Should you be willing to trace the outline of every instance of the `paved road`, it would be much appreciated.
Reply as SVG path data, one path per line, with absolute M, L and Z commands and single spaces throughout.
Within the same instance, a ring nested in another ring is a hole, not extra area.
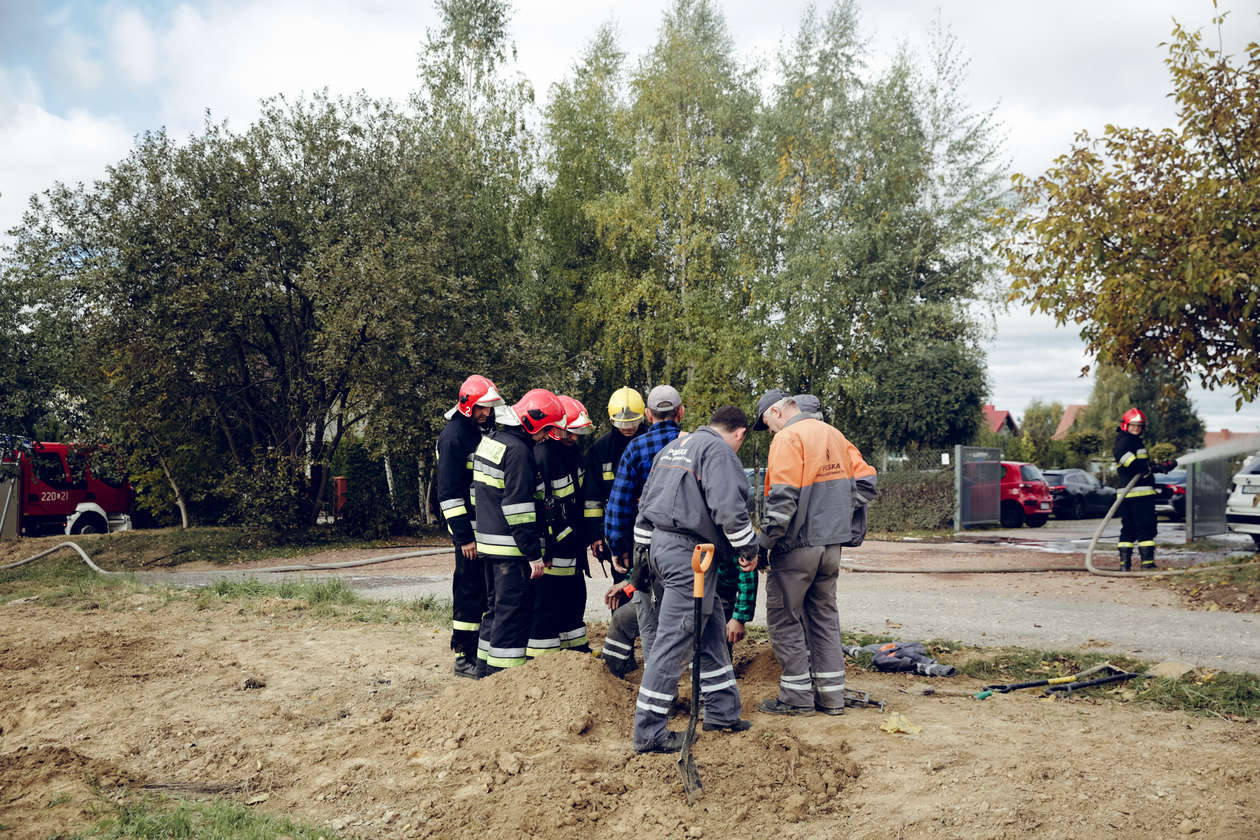
M 977 575 L 843 574 L 839 593 L 842 627 L 848 630 L 890 635 L 906 640 L 941 638 L 979 645 L 1011 644 L 1045 649 L 1086 647 L 1128 654 L 1153 661 L 1176 659 L 1203 666 L 1260 673 L 1260 615 L 1182 610 L 1168 596 L 1133 597 L 1140 584 L 1131 581 L 1115 582 L 1079 573 L 1017 575 L 1026 586 L 977 585 Z M 994 544 L 985 550 L 1005 552 L 1026 562 L 1032 554 L 1054 564 L 1056 555 L 1083 551 L 1098 522 L 1054 522 L 1043 528 L 985 532 L 964 538 Z M 337 573 L 348 586 L 366 597 L 383 600 L 410 600 L 430 595 L 450 597 L 450 574 L 415 575 L 349 569 Z M 193 586 L 204 585 L 220 577 L 251 577 L 247 572 L 145 573 L 145 580 Z M 601 600 L 608 581 L 597 577 L 588 582 L 587 620 L 604 622 L 608 614 Z M 1161 522 L 1159 541 L 1170 548 L 1185 541 L 1182 525 Z M 878 563 L 883 543 L 869 543 L 849 555 L 861 563 Z M 1249 550 L 1250 539 L 1232 536 L 1216 538 L 1223 550 Z M 1099 556 L 1110 559 L 1115 537 L 1116 526 L 1108 527 Z M 924 544 L 919 549 L 926 559 L 951 550 L 948 545 Z M 1128 597 L 1114 598 L 1098 591 L 1107 586 L 1128 587 Z M 759 594 L 756 621 L 765 623 L 764 588 Z M 310 577 L 310 573 L 266 575 L 267 579 Z

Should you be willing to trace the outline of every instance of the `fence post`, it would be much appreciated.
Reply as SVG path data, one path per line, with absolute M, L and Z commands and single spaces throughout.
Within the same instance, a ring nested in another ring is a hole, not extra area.
M 957 444 L 954 448 L 954 533 L 961 532 L 962 528 L 962 452 L 962 446 Z

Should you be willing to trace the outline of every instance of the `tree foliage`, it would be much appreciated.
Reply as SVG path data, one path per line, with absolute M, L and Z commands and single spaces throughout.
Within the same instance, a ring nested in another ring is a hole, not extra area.
M 1166 61 L 1177 106 L 1177 127 L 1160 130 L 1107 126 L 1101 139 L 1080 132 L 1071 150 L 1039 178 L 1016 177 L 1015 190 L 1023 205 L 999 215 L 1001 222 L 1013 222 L 1013 233 L 1003 246 L 1014 281 L 1012 296 L 1056 317 L 1059 323 L 1078 323 L 1089 351 L 1101 360 L 1127 369 L 1143 370 L 1155 360 L 1165 360 L 1178 377 L 1198 376 L 1205 387 L 1223 386 L 1235 389 L 1239 406 L 1260 393 L 1260 213 L 1260 44 L 1250 43 L 1241 61 L 1204 45 L 1202 34 L 1175 25 Z

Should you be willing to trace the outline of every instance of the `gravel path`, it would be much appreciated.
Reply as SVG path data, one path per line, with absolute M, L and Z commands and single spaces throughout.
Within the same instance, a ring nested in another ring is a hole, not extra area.
M 1253 613 L 1209 612 L 1186 609 L 1168 588 L 1138 580 L 1102 578 L 1085 573 L 1052 573 L 971 575 L 843 573 L 838 594 L 842 627 L 848 630 L 890 635 L 904 640 L 947 639 L 978 645 L 1018 645 L 1039 648 L 1087 648 L 1122 653 L 1153 661 L 1175 659 L 1201 666 L 1260 673 L 1260 617 Z M 1052 522 L 1043 529 L 985 533 L 982 542 L 947 544 L 869 542 L 845 555 L 852 562 L 896 568 L 968 566 L 980 567 L 1077 564 L 1097 522 Z M 431 595 L 450 598 L 450 563 L 423 558 L 335 572 L 353 589 L 366 597 L 383 600 L 408 600 Z M 203 586 L 217 579 L 257 576 L 255 571 L 142 572 L 142 580 L 185 586 Z M 608 614 L 601 600 L 609 582 L 599 572 L 588 583 L 587 620 L 606 621 Z M 1180 525 L 1160 523 L 1161 558 L 1178 562 L 1176 543 L 1184 541 Z M 1230 537 L 1219 538 L 1220 552 L 1248 548 Z M 765 623 L 764 585 L 758 599 L 756 622 Z M 329 573 L 266 574 L 268 581 Z M 1097 556 L 1110 561 L 1113 551 L 1104 545 Z M 1194 559 L 1182 556 L 1183 566 Z

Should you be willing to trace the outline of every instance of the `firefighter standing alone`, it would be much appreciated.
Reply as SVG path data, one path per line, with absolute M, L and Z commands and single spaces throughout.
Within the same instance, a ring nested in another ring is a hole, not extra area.
M 1138 548 L 1142 570 L 1156 569 L 1154 555 L 1157 524 L 1155 509 L 1156 490 L 1149 457 L 1141 436 L 1145 428 L 1145 415 L 1136 407 L 1128 410 L 1122 417 L 1114 445 L 1114 454 L 1119 479 L 1125 486 L 1137 475 L 1137 480 L 1126 494 L 1121 504 L 1122 527 L 1117 544 L 1122 571 L 1130 571 L 1134 546 Z

